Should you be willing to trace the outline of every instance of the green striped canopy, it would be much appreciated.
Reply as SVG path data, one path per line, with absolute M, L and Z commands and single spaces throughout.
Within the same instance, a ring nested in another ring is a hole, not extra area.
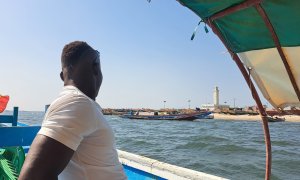
M 250 73 L 266 99 L 276 108 L 283 108 L 289 106 L 300 107 L 299 97 L 300 77 L 300 0 L 264 0 L 266 1 L 252 0 L 245 1 L 239 0 L 177 0 L 183 5 L 187 7 L 197 14 L 205 23 L 210 23 L 217 28 L 227 48 L 233 53 L 237 54 L 247 69 L 251 69 Z M 241 4 L 250 4 L 250 5 L 220 17 L 214 20 L 210 20 L 213 16 L 223 11 L 240 5 Z M 265 21 L 267 19 L 273 28 L 275 36 L 280 41 L 277 47 L 273 37 L 271 32 Z M 264 18 L 257 8 L 257 4 L 265 12 L 266 18 Z M 279 54 L 282 52 L 283 57 Z

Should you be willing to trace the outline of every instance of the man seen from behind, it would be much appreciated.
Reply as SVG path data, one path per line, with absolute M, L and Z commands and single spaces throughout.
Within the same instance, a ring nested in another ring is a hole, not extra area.
M 101 108 L 95 101 L 103 79 L 100 64 L 99 52 L 95 50 L 85 42 L 75 41 L 64 46 L 61 57 L 62 70 L 60 76 L 64 83 L 64 87 L 57 99 L 53 101 L 47 111 L 41 128 L 34 140 L 25 161 L 18 180 L 52 180 L 56 179 L 71 180 L 122 180 L 127 179 L 122 166 L 118 159 L 115 143 L 113 131 L 103 116 Z

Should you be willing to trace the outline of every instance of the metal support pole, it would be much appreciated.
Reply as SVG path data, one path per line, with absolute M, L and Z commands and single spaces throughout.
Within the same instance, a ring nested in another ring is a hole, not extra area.
M 252 96 L 255 101 L 257 105 L 262 119 L 263 125 L 264 135 L 266 147 L 266 165 L 265 176 L 265 180 L 269 180 L 270 179 L 271 171 L 271 163 L 272 159 L 271 144 L 270 135 L 268 123 L 267 114 L 265 110 L 259 97 L 255 87 L 252 81 L 248 76 L 247 71 L 241 61 L 239 57 L 233 52 L 230 49 L 227 45 L 225 40 L 221 33 L 218 29 L 210 19 L 208 19 L 208 24 L 212 29 L 214 33 L 218 36 L 228 50 L 231 55 L 233 60 L 234 60 L 241 72 L 243 76 L 247 83 L 248 87 L 249 87 L 252 94 Z
M 14 107 L 13 109 L 13 113 L 12 126 L 17 126 L 18 116 L 18 107 Z
M 245 9 L 251 7 L 256 6 L 262 2 L 264 1 L 262 0 L 246 0 L 246 1 L 217 13 L 209 18 L 204 20 L 206 24 L 210 26 L 213 31 L 219 38 L 223 43 L 228 50 L 232 57 L 232 58 L 236 63 L 246 81 L 249 88 L 251 90 L 252 96 L 255 101 L 257 105 L 262 119 L 263 125 L 265 142 L 266 146 L 266 164 L 265 179 L 268 180 L 270 179 L 271 171 L 271 159 L 272 161 L 271 146 L 270 133 L 269 131 L 267 114 L 264 108 L 252 81 L 250 77 L 248 77 L 246 68 L 245 68 L 240 59 L 228 46 L 222 34 L 215 24 L 212 22 L 217 19 L 238 11 L 242 9 Z M 185 6 L 184 2 L 179 1 L 181 4 Z M 199 14 L 198 13 L 191 9 L 193 11 L 197 14 Z
M 265 176 L 265 180 L 269 180 L 270 179 L 271 171 L 272 156 L 271 143 L 270 134 L 269 130 L 267 113 L 266 112 L 259 97 L 255 87 L 254 86 L 250 78 L 248 77 L 247 76 L 247 72 L 241 61 L 237 55 L 235 54 L 234 54 L 233 58 L 243 75 L 251 91 L 253 97 L 256 102 L 260 114 L 262 119 L 263 125 L 264 135 L 266 147 L 266 165 Z

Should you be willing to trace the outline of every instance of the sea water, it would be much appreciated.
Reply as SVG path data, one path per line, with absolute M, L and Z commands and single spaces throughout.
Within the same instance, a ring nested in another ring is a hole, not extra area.
M 192 122 L 186 121 L 137 120 L 123 119 L 117 116 L 105 116 L 115 132 L 117 148 L 129 152 L 155 159 L 175 165 L 219 176 L 231 179 L 264 179 L 265 167 L 265 146 L 261 121 L 239 121 L 217 120 L 200 120 Z M 270 123 L 270 128 L 272 144 L 272 180 L 277 179 L 300 179 L 300 123 L 281 122 Z M 40 125 L 44 116 L 43 112 L 28 112 L 21 111 L 19 114 L 19 121 L 31 125 Z

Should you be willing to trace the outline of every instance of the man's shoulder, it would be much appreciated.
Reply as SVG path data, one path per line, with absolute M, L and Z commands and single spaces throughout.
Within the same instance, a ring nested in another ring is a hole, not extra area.
M 53 110 L 72 106 L 72 107 L 76 106 L 80 106 L 84 107 L 91 108 L 94 106 L 92 101 L 85 95 L 79 91 L 78 92 L 75 88 L 74 90 L 70 90 L 66 91 L 67 90 L 62 91 L 58 97 L 52 102 L 49 108 L 49 110 Z

